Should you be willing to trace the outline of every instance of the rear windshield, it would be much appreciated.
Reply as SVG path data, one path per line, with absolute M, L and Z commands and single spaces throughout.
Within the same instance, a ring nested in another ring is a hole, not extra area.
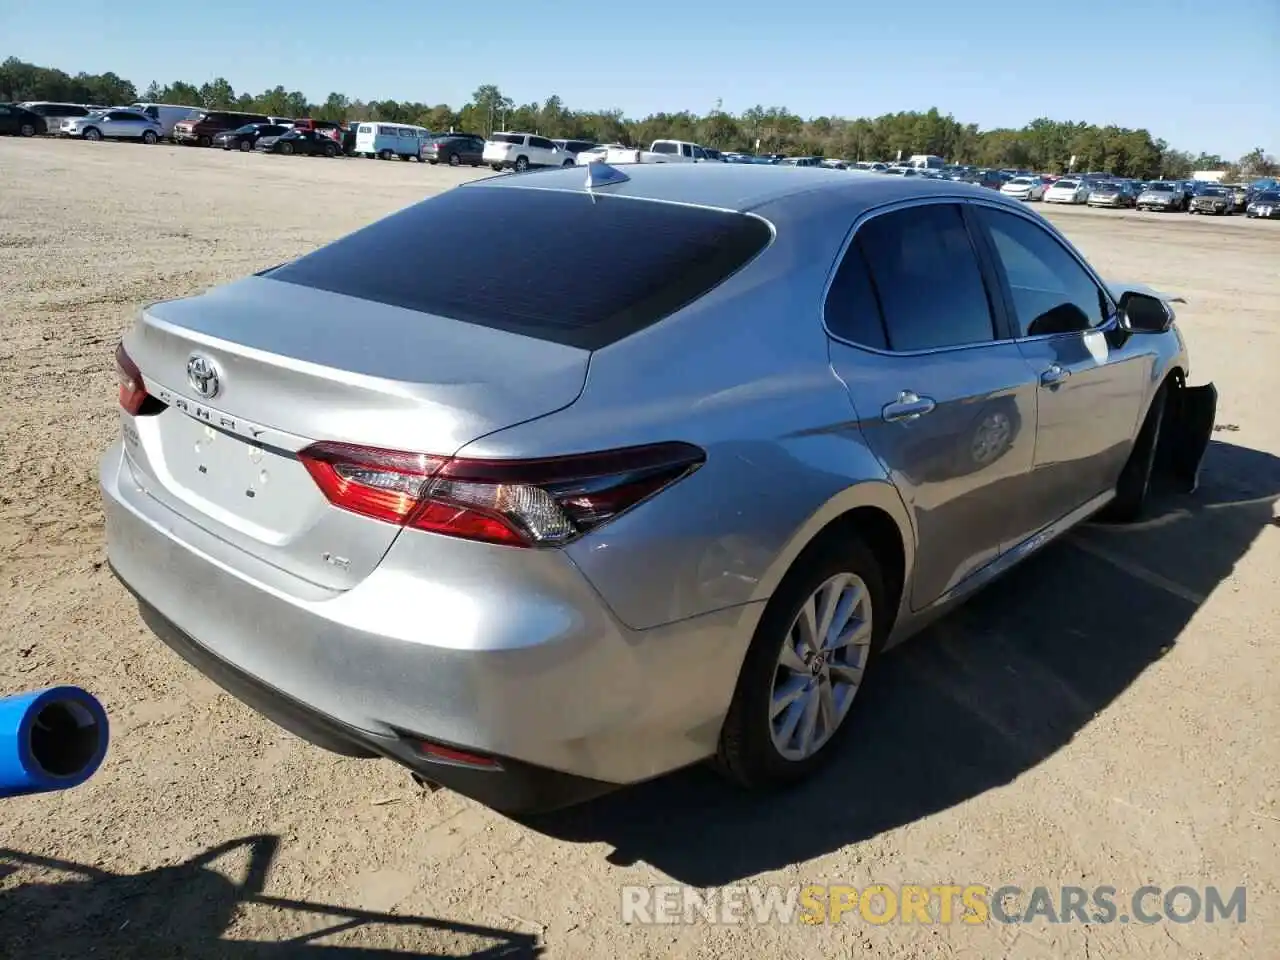
M 497 143 L 504 143 L 516 145 L 524 145 L 524 136 L 516 134 L 495 133 L 491 135 L 491 141 Z
M 274 279 L 587 349 L 598 349 L 661 320 L 728 278 L 769 244 L 771 230 L 762 220 L 741 214 L 666 203 L 547 190 L 463 186 L 410 207 L 266 274 Z

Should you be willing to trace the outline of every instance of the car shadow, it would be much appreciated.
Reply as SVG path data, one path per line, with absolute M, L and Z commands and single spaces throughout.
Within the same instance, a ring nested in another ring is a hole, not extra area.
M 395 958 L 469 957 L 473 960 L 524 960 L 544 955 L 535 935 L 426 917 L 378 912 L 267 895 L 262 893 L 280 842 L 275 835 L 259 835 L 226 842 L 184 862 L 131 875 L 117 874 L 92 866 L 0 848 L 0 907 L 0 956 L 78 960 L 87 956 L 136 960 L 167 960 L 174 957 L 226 960 L 376 960 Z M 274 915 L 275 924 L 301 931 L 285 940 L 266 942 L 242 939 L 244 932 L 230 929 L 256 903 Z M 403 946 L 413 930 L 430 932 L 448 944 L 448 953 L 414 952 Z M 360 942 L 375 927 L 393 928 L 384 940 L 397 946 L 393 949 L 313 942 L 325 937 Z M 247 852 L 248 864 L 239 883 L 226 876 Z M 41 880 L 10 886 L 27 871 L 38 873 Z
M 884 656 L 858 710 L 868 734 L 849 737 L 829 766 L 806 783 L 768 795 L 742 793 L 704 767 L 695 767 L 562 811 L 523 820 L 528 826 L 562 840 L 612 844 L 611 863 L 646 862 L 679 881 L 702 887 L 718 885 L 812 859 L 953 806 L 1016 778 L 1058 750 L 1176 643 L 1203 600 L 1226 578 L 1265 525 L 1275 524 L 1274 505 L 1280 494 L 1280 457 L 1216 441 L 1206 454 L 1200 488 L 1194 495 L 1160 498 L 1151 519 L 1129 526 L 1084 525 L 1020 566 L 922 634 Z

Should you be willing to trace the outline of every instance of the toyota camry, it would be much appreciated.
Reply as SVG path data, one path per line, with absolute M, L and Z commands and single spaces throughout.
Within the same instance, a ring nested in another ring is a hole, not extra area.
M 197 295 L 146 306 L 118 348 L 120 434 L 100 464 L 110 564 L 159 638 L 218 683 L 288 729 L 339 754 L 390 757 L 424 778 L 513 813 L 556 807 L 706 760 L 747 788 L 786 783 L 815 773 L 853 728 L 877 722 L 860 712 L 879 655 L 1069 529 L 1100 512 L 1132 520 L 1160 489 L 1194 490 L 1217 406 L 1213 385 L 1195 387 L 1168 295 L 1133 284 L 1108 284 L 1051 224 L 1016 201 L 965 183 L 735 164 L 591 166 L 479 180 L 418 203 L 293 261 Z

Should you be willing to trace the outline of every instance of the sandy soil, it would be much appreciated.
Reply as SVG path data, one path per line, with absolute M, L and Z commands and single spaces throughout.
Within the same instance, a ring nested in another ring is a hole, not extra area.
M 743 798 L 696 769 L 531 826 L 515 823 L 447 792 L 420 793 L 395 766 L 332 757 L 285 734 L 213 687 L 149 636 L 104 564 L 96 459 L 117 428 L 111 351 L 140 303 L 197 290 L 279 262 L 471 175 L 407 163 L 258 157 L 182 148 L 5 140 L 0 153 L 0 692 L 79 682 L 102 697 L 113 719 L 113 748 L 97 778 L 69 793 L 5 801 L 0 817 L 0 948 L 2 956 L 253 957 L 344 955 L 635 957 L 1183 957 L 1280 957 L 1280 799 L 1280 534 L 1273 514 L 1280 491 L 1280 428 L 1272 401 L 1280 352 L 1280 223 L 1074 210 L 1048 212 L 1106 273 L 1185 294 L 1181 320 L 1195 359 L 1194 380 L 1215 379 L 1223 396 L 1202 492 L 1135 529 L 1084 528 L 885 661 L 864 732 L 823 778 L 785 797 Z M 890 925 L 622 925 L 619 886 L 678 881 L 709 888 L 731 883 L 1114 885 L 1125 895 L 1142 884 L 1248 886 L 1246 924 Z

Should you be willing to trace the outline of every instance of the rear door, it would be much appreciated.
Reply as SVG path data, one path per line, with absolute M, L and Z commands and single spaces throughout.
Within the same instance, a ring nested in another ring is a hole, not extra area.
M 988 239 L 1019 349 L 1037 380 L 1038 410 L 1034 465 L 1024 534 L 1029 534 L 1055 521 L 1115 485 L 1127 457 L 1149 389 L 1155 358 L 1151 338 L 1115 336 L 1116 305 L 1079 257 L 1041 223 L 1022 213 L 979 205 L 973 210 Z
M 887 469 L 912 514 L 918 545 L 910 603 L 915 610 L 925 607 L 997 557 L 1017 526 L 1011 521 L 1032 465 L 1035 435 L 1035 380 L 1016 344 L 1009 338 L 997 287 L 984 270 L 962 206 L 957 201 L 909 205 L 874 215 L 859 225 L 829 288 L 825 311 L 833 367 L 846 386 L 866 442 Z

